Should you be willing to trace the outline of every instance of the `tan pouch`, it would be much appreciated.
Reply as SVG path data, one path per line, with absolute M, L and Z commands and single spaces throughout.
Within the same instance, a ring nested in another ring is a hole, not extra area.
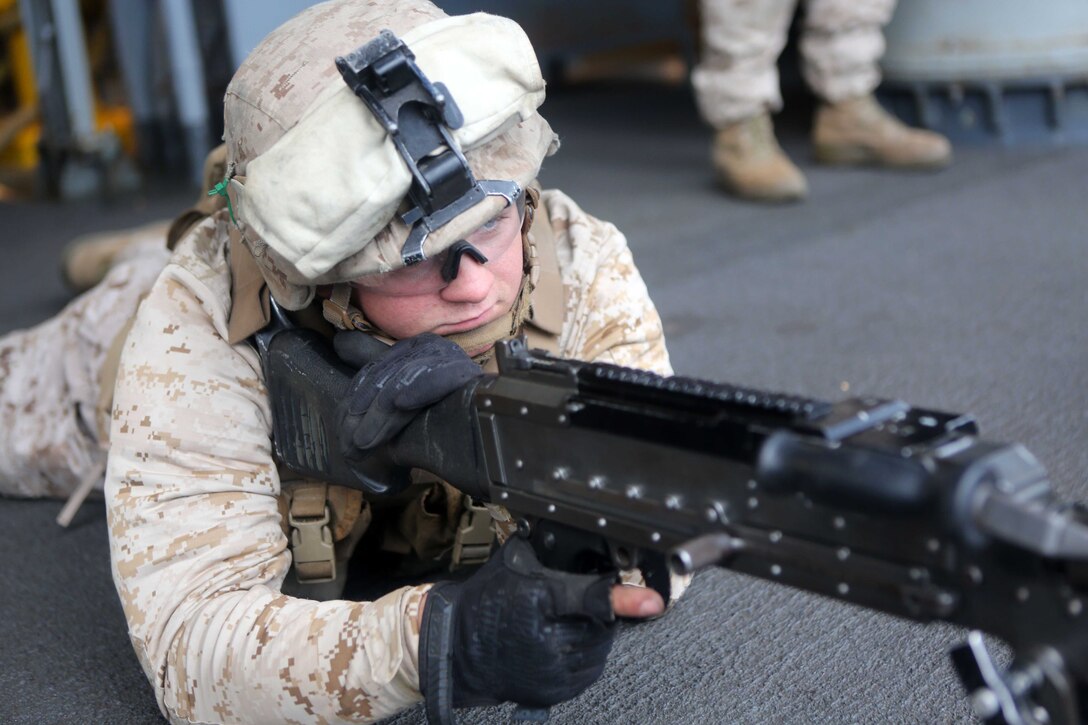
M 424 561 L 435 561 L 452 549 L 463 506 L 464 494 L 443 481 L 435 480 L 428 473 L 414 471 L 435 481 L 425 492 L 411 500 L 401 512 L 398 518 L 396 529 L 406 543 L 411 554 Z

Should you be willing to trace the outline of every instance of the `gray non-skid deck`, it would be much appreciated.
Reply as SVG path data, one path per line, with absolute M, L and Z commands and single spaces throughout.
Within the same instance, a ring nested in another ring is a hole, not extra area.
M 1024 442 L 1047 466 L 1059 490 L 1088 501 L 1088 334 L 1085 330 L 1088 210 L 1088 149 L 958 149 L 955 166 L 936 175 L 817 168 L 808 160 L 804 113 L 795 111 L 782 122 L 784 143 L 808 175 L 813 193 L 805 204 L 780 207 L 744 204 L 717 193 L 707 159 L 710 132 L 700 124 L 688 92 L 664 87 L 600 87 L 556 91 L 543 108 L 565 145 L 545 166 L 543 182 L 566 190 L 588 210 L 624 230 L 665 323 L 675 369 L 681 373 L 834 399 L 859 392 L 904 398 L 915 404 L 976 414 L 987 437 Z M 603 679 L 580 698 L 553 710 L 555 723 L 938 723 L 966 721 L 969 711 L 944 652 L 964 634 L 951 626 L 921 626 L 722 571 L 706 571 L 668 617 L 623 629 Z M 110 576 L 102 502 L 87 504 L 68 531 L 52 524 L 60 503 L 1 500 L 0 505 L 0 723 L 157 722 L 158 711 L 128 642 Z M 54 269 L 63 240 L 80 231 L 120 227 L 171 214 L 189 201 L 190 192 L 173 191 L 114 203 L 0 205 L 0 221 L 8 263 L 0 266 L 0 332 L 35 323 L 60 308 L 65 299 Z M 465 722 L 505 723 L 508 708 L 466 713 Z M 422 722 L 419 710 L 395 718 L 396 723 Z

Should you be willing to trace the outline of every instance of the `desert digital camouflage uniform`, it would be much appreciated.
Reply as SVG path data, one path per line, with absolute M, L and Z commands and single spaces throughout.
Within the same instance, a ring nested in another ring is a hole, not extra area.
M 701 0 L 703 31 L 703 57 L 691 76 L 700 109 L 708 123 L 718 128 L 758 115 L 766 110 L 778 111 L 782 106 L 776 62 L 785 44 L 791 20 L 799 0 Z M 833 103 L 870 94 L 880 83 L 879 60 L 884 53 L 885 45 L 882 29 L 890 19 L 896 4 L 895 0 L 807 0 L 800 43 L 803 76 L 812 89 L 825 101 Z
M 247 344 L 227 343 L 231 285 L 227 214 L 222 211 L 191 230 L 145 300 L 124 348 L 115 394 L 107 484 L 108 516 L 114 575 L 135 648 L 163 712 L 174 722 L 366 722 L 401 710 L 419 701 L 417 612 L 427 585 L 400 589 L 374 602 L 312 601 L 284 596 L 280 590 L 291 561 L 278 500 L 281 478 L 271 456 L 269 403 L 256 352 Z M 560 355 L 671 373 L 659 318 L 622 235 L 611 225 L 591 217 L 560 191 L 546 191 L 542 198 L 554 231 L 558 269 L 567 292 L 557 350 Z
M 103 397 L 103 371 L 112 346 L 169 257 L 165 245 L 165 224 L 158 223 L 125 232 L 126 248 L 101 284 L 69 303 L 61 313 L 33 328 L 17 331 L 0 338 L 0 476 L 0 495 L 31 497 L 68 497 L 88 477 L 98 480 L 105 462 L 109 396 Z
M 193 207 L 175 219 L 150 222 L 133 228 L 93 233 L 73 239 L 67 249 L 103 246 L 106 251 L 84 254 L 77 276 L 81 279 L 99 278 L 58 315 L 30 329 L 17 331 L 0 338 L 0 424 L 5 435 L 0 437 L 0 496 L 69 498 L 70 512 L 57 520 L 66 524 L 91 488 L 101 489 L 107 454 L 113 386 L 121 344 L 138 305 L 168 261 L 171 247 L 188 227 L 225 204 L 201 192 Z M 211 189 L 224 175 L 225 147 L 221 145 L 210 152 L 204 166 L 203 189 Z

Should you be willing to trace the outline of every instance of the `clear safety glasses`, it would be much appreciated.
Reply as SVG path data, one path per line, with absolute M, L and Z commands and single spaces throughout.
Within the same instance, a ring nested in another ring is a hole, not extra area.
M 437 292 L 449 285 L 458 275 L 464 257 L 468 256 L 477 263 L 484 264 L 509 252 L 513 245 L 521 246 L 521 230 L 524 211 L 524 193 L 515 205 L 508 203 L 500 213 L 483 225 L 439 254 L 413 265 L 381 274 L 368 275 L 351 283 L 382 294 L 397 296 L 410 296 Z

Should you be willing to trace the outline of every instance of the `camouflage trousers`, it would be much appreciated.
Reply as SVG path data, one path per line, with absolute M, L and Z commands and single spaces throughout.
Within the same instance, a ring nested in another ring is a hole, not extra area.
M 68 497 L 83 479 L 102 469 L 106 456 L 105 442 L 108 431 L 108 407 L 113 380 L 103 395 L 103 369 L 115 339 L 133 316 L 141 298 L 148 292 L 168 259 L 164 225 L 154 225 L 131 232 L 140 236 L 129 245 L 102 282 L 67 305 L 59 314 L 32 328 L 7 334 L 0 343 L 0 495 L 28 497 Z
M 776 62 L 786 42 L 791 20 L 799 0 L 701 0 L 703 35 L 703 57 L 691 76 L 701 113 L 710 124 L 719 128 L 768 110 L 777 111 L 782 105 Z M 882 30 L 894 11 L 896 0 L 806 0 L 800 43 L 803 76 L 814 92 L 824 100 L 834 102 L 871 93 L 880 82 L 879 60 L 885 48 Z

